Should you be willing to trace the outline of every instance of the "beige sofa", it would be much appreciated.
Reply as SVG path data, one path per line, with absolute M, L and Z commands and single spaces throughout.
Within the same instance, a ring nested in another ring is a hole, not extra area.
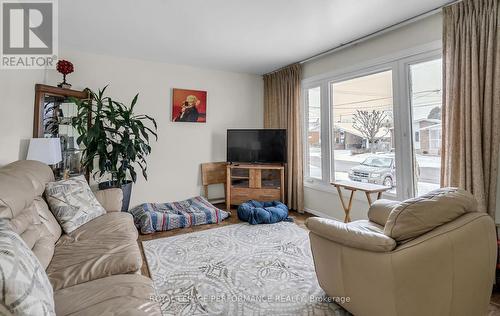
M 0 218 L 8 218 L 14 231 L 18 233 L 32 250 L 44 267 L 53 287 L 56 311 L 57 315 L 161 315 L 158 303 L 153 300 L 154 290 L 150 279 L 140 275 L 142 259 L 137 242 L 138 234 L 130 214 L 120 212 L 122 197 L 121 189 L 111 189 L 97 192 L 96 196 L 108 213 L 85 224 L 70 234 L 64 234 L 43 198 L 43 194 L 46 183 L 54 180 L 52 171 L 47 165 L 34 161 L 17 161 L 0 169 Z
M 362 220 L 345 224 L 337 221 L 319 218 L 309 218 L 306 224 L 310 231 L 310 240 L 316 271 L 320 285 L 330 297 L 346 297 L 350 301 L 342 306 L 357 316 L 449 315 L 454 316 L 486 315 L 493 285 L 496 260 L 496 234 L 494 222 L 489 215 L 477 212 L 472 196 L 464 191 L 451 188 L 435 191 L 428 195 L 399 203 L 380 199 L 371 206 L 368 214 L 369 220 Z

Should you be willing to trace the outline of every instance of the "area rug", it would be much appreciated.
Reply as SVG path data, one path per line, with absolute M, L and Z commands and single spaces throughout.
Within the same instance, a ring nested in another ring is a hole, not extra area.
M 339 316 L 350 315 L 325 294 L 318 284 L 312 259 L 307 231 L 293 223 L 281 222 L 281 223 L 262 225 L 236 224 L 218 228 L 143 242 L 143 246 L 150 273 L 156 290 L 156 299 L 160 302 L 163 315 L 331 315 Z

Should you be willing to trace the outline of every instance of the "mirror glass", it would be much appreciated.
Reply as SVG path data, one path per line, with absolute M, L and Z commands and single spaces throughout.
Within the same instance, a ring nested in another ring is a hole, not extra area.
M 59 96 L 45 95 L 43 107 L 43 137 L 60 137 L 62 154 L 62 162 L 56 173 L 56 177 L 61 178 L 75 176 L 83 174 L 80 162 L 81 154 L 81 150 L 76 141 L 79 135 L 76 129 L 71 125 L 72 119 L 77 113 L 76 105 L 67 98 Z

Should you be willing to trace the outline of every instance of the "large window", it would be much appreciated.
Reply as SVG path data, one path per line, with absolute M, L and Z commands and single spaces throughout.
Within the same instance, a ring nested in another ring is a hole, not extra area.
M 439 49 L 412 55 L 370 66 L 303 81 L 305 113 L 305 169 L 306 185 L 327 185 L 334 180 L 347 180 L 384 185 L 392 188 L 388 192 L 402 199 L 425 193 L 439 186 L 441 134 L 441 62 Z
M 320 112 L 321 106 L 321 91 L 320 87 L 315 87 L 307 90 L 307 111 L 306 116 L 307 122 L 306 131 L 307 129 L 306 154 L 307 152 L 306 159 L 307 169 L 306 171 L 311 178 L 322 179 L 321 162 L 321 110 Z
M 332 127 L 332 146 L 335 168 L 335 180 L 347 180 L 384 185 L 394 188 L 396 183 L 394 144 L 393 104 L 392 85 L 392 71 L 389 70 L 348 80 L 331 83 L 332 109 L 333 118 Z
M 441 146 L 441 116 L 442 94 L 442 59 L 434 59 L 436 60 L 427 61 L 410 65 L 410 82 L 412 118 L 412 126 L 414 133 L 419 137 L 414 137 L 413 142 L 414 155 L 416 162 L 414 169 L 417 184 L 415 189 L 417 194 L 424 194 L 439 187 L 440 176 Z

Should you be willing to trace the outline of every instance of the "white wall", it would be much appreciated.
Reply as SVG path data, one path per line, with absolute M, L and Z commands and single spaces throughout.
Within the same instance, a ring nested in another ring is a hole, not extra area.
M 442 36 L 442 18 L 440 14 L 437 14 L 392 31 L 366 41 L 304 64 L 303 75 L 304 79 L 331 72 L 351 68 L 357 65 L 405 50 L 437 41 L 441 40 Z M 337 194 L 333 189 L 328 187 L 315 188 L 305 187 L 305 208 L 310 212 L 322 216 L 340 219 L 344 219 L 344 213 Z M 356 192 L 351 215 L 351 220 L 367 218 L 367 213 L 368 205 L 366 198 L 362 192 Z M 344 192 L 344 198 L 347 202 L 349 196 L 349 192 Z
M 31 70 L 27 71 L 15 70 L 0 70 L 0 166 L 19 159 L 26 156 L 26 140 L 32 137 L 33 128 L 34 96 L 35 83 L 43 83 L 47 74 L 42 70 Z
M 226 128 L 261 128 L 263 124 L 263 85 L 261 76 L 234 73 L 176 65 L 90 54 L 67 50 L 61 50 L 60 56 L 73 62 L 75 66 L 75 73 L 68 76 L 68 82 L 72 83 L 74 89 L 82 89 L 86 87 L 97 89 L 109 83 L 108 94 L 113 97 L 126 103 L 131 101 L 136 92 L 141 93 L 135 111 L 152 115 L 158 122 L 159 141 L 152 144 L 152 153 L 148 159 L 149 164 L 148 181 L 144 181 L 141 174 L 133 190 L 131 205 L 146 202 L 164 202 L 182 199 L 201 194 L 200 163 L 214 161 L 224 161 L 226 156 Z M 0 143 L 2 150 L 0 154 L 0 166 L 25 157 L 23 140 L 31 138 L 33 114 L 34 83 L 44 83 L 54 85 L 61 81 L 61 77 L 57 72 L 25 71 L 0 71 Z M 207 123 L 171 123 L 171 88 L 183 88 L 207 91 Z M 215 188 L 214 195 L 221 195 L 223 190 Z
M 418 46 L 441 40 L 442 36 L 442 18 L 441 14 L 436 14 L 381 35 L 331 54 L 311 61 L 304 64 L 303 73 L 303 80 L 313 76 L 342 69 L 348 68 L 356 65 L 362 63 Z

